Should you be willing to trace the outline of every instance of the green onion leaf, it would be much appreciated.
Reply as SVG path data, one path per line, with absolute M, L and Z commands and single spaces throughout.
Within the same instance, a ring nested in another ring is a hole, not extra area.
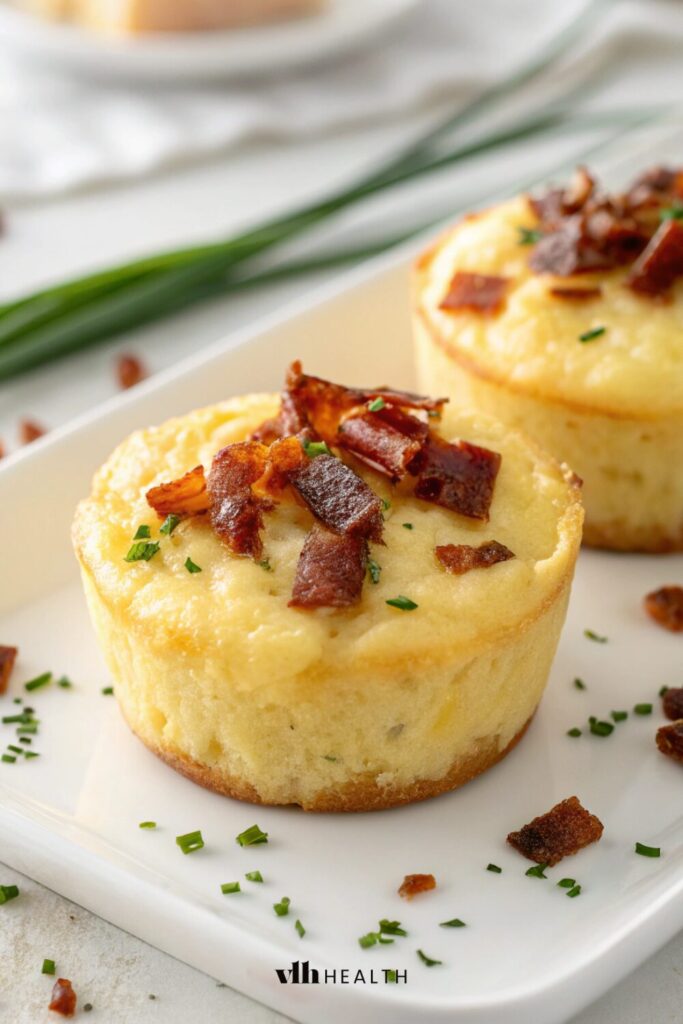
M 387 983 L 391 982 L 396 984 L 398 980 L 397 975 L 397 971 L 394 969 L 386 969 L 384 973 L 385 973 L 385 980 Z
M 379 937 L 378 933 L 370 932 L 365 935 L 360 937 L 358 940 L 359 945 L 363 948 L 368 948 L 377 944 Z
M 428 967 L 432 967 L 438 965 L 440 965 L 444 962 L 428 957 L 420 948 L 416 952 L 422 962 Z
M 583 680 L 578 677 L 574 679 L 574 687 L 579 690 L 586 690 L 586 685 Z
M 258 870 L 246 872 L 245 878 L 250 881 L 256 883 L 263 883 L 263 878 L 261 872 Z
M 669 687 L 665 685 L 660 688 L 659 693 L 659 697 L 663 697 L 668 691 Z
M 544 237 L 542 232 L 536 229 L 521 227 L 516 227 L 519 235 L 518 244 L 524 246 L 536 244 L 539 241 Z
M 673 220 L 683 220 L 683 205 L 675 204 L 670 207 L 663 208 L 660 212 L 660 221 Z
M 272 567 L 268 558 L 264 558 L 256 564 L 265 571 L 269 572 L 273 571 Z
M 389 599 L 384 602 L 390 606 L 397 608 L 403 611 L 411 611 L 416 609 L 418 605 L 410 599 L 402 595 L 400 595 L 395 598 Z
M 241 889 L 239 881 L 230 882 L 221 884 L 220 889 L 223 894 L 232 894 L 237 893 L 241 891 Z
M 539 863 L 529 868 L 525 873 L 526 876 L 540 878 L 545 879 L 548 877 L 544 872 L 547 867 L 547 863 Z
M 192 853 L 204 847 L 204 842 L 200 829 L 183 835 L 177 836 L 175 841 L 185 855 Z
M 590 629 L 584 629 L 584 636 L 589 639 L 595 642 L 600 643 L 607 643 L 609 639 L 605 636 L 602 636 Z
M 273 904 L 273 908 L 277 916 L 284 916 L 288 915 L 289 911 L 289 907 L 291 902 L 290 898 L 285 896 L 277 903 Z
M 567 891 L 566 896 L 569 898 L 574 898 L 580 894 L 582 890 L 581 889 L 581 885 L 575 885 Z
M 184 564 L 185 568 L 190 574 L 194 574 L 198 573 L 202 571 L 201 567 L 194 563 L 190 557 L 188 556 Z
M 48 959 L 44 959 L 42 964 L 41 973 L 47 975 L 54 975 L 56 971 L 56 965 L 54 960 Z
M 3 724 L 13 724 L 17 723 L 24 724 L 31 724 L 31 715 L 24 712 L 18 714 L 9 716 L 5 716 L 1 719 Z
M 591 719 L 589 723 L 590 727 L 590 732 L 594 735 L 601 737 L 609 736 L 614 731 L 614 726 L 612 723 L 605 721 L 600 721 L 596 719 Z
M 640 855 L 652 858 L 659 858 L 661 855 L 661 848 L 649 846 L 636 841 L 635 848 L 635 852 Z
M 16 763 L 16 756 L 9 754 L 3 753 L 0 757 L 0 761 L 4 763 Z
M 237 836 L 236 841 L 239 845 L 243 847 L 267 843 L 268 841 L 268 833 L 264 832 L 255 824 Z
M 502 868 L 492 863 L 488 863 L 486 870 L 495 873 L 502 873 Z
M 159 551 L 160 546 L 159 542 L 138 541 L 132 545 L 124 559 L 127 562 L 146 561 L 150 561 L 153 556 Z
M 383 511 L 388 511 L 391 507 L 391 501 L 387 499 L 383 498 L 380 498 L 383 509 Z
M 384 408 L 386 403 L 383 398 L 379 397 L 369 402 L 368 407 L 369 412 L 376 412 L 380 411 Z
M 401 524 L 403 528 L 408 530 L 412 530 L 414 529 L 414 525 L 409 522 L 405 522 Z
M 8 747 L 8 751 L 10 751 L 17 754 L 24 754 L 24 750 L 20 747 L 18 747 L 15 745 L 9 744 Z
M 563 878 L 555 884 L 560 887 L 567 888 L 573 888 L 576 884 L 576 880 L 571 878 Z
M 19 896 L 19 888 L 15 885 L 0 885 L 0 905 L 1 905 Z
M 24 684 L 24 689 L 28 691 L 32 691 L 43 687 L 49 684 L 52 679 L 52 672 L 48 671 L 32 679 Z
M 166 518 L 161 526 L 159 531 L 161 535 L 171 535 L 182 519 L 177 515 L 173 514 L 169 514 Z
M 586 331 L 579 335 L 579 342 L 585 343 L 593 340 L 601 336 L 606 333 L 607 328 L 603 326 L 600 326 Z
M 145 830 L 152 830 L 157 828 L 157 823 L 154 821 L 144 821 L 139 823 L 139 828 Z
M 642 716 L 648 715 L 652 713 L 653 707 L 652 703 L 639 703 L 634 706 L 633 710 L 635 714 Z
M 151 537 L 151 533 L 150 526 L 146 524 L 141 524 L 138 528 L 133 538 L 134 541 L 145 539 L 149 539 Z
M 582 730 L 577 727 L 573 727 L 567 731 L 567 735 L 574 738 L 582 736 Z
M 379 920 L 379 932 L 382 934 L 396 935 L 405 937 L 408 933 L 403 929 L 398 921 L 392 921 L 385 919 Z
M 441 922 L 440 925 L 442 927 L 446 927 L 459 928 L 467 926 L 461 919 L 455 918 L 448 921 Z
M 57 680 L 57 685 L 61 688 L 70 688 L 74 685 L 67 676 L 63 675 Z
M 308 439 L 304 439 L 302 446 L 306 455 L 312 459 L 320 455 L 332 455 L 332 453 L 328 446 L 325 442 L 316 442 Z
M 298 933 L 300 938 L 303 938 L 306 932 L 304 927 L 298 918 L 295 922 L 295 928 Z
M 626 720 L 628 717 L 628 711 L 614 711 L 614 709 L 611 713 L 612 720 L 616 723 Z
M 114 690 L 113 686 L 108 686 L 101 689 L 101 694 L 107 696 L 112 695 L 114 694 Z
M 368 568 L 368 573 L 373 584 L 378 584 L 380 580 L 381 568 L 377 562 L 369 557 L 367 566 Z
M 16 731 L 18 736 L 25 735 L 33 735 L 37 734 L 38 730 L 38 723 L 34 722 L 32 723 L 23 725 L 18 727 Z
M 26 760 L 33 759 L 34 759 L 40 756 L 41 755 L 37 752 L 31 750 L 27 750 L 24 755 Z

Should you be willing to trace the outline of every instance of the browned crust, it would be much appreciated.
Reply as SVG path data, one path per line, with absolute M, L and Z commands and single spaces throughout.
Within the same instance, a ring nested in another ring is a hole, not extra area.
M 310 802 L 299 804 L 304 810 L 314 812 L 355 812 L 387 809 L 431 798 L 460 787 L 502 760 L 520 742 L 531 722 L 533 714 L 503 750 L 499 749 L 497 735 L 477 742 L 476 750 L 471 754 L 457 759 L 445 775 L 438 779 L 419 779 L 409 785 L 398 787 L 379 786 L 374 775 L 368 773 L 340 786 L 320 791 Z M 139 737 L 152 752 L 172 768 L 193 782 L 217 793 L 250 803 L 275 806 L 282 802 L 264 800 L 249 782 L 195 761 L 181 752 L 149 743 L 143 737 Z

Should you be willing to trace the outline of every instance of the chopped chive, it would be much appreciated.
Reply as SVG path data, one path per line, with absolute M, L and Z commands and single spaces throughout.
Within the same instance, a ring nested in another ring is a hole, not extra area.
M 385 969 L 385 978 L 386 982 L 397 983 L 397 971 L 394 969 Z
M 146 830 L 152 830 L 157 828 L 157 823 L 154 821 L 144 821 L 140 822 L 138 828 Z
M 114 694 L 114 690 L 113 686 L 108 686 L 101 689 L 101 694 L 106 696 Z
M 93 1004 L 88 1002 L 83 1005 L 83 1011 L 86 1012 L 91 1012 L 93 1008 Z
M 576 884 L 576 880 L 569 878 L 564 878 L 556 883 L 558 887 L 569 888 L 573 888 Z
M 502 873 L 502 868 L 495 864 L 489 863 L 487 866 L 486 870 L 495 873 Z
M 263 883 L 263 876 L 259 870 L 256 870 L 245 873 L 245 878 L 250 881 L 256 883 Z
M 586 685 L 583 680 L 577 677 L 573 681 L 575 689 L 582 690 L 586 690 Z
M 660 221 L 673 220 L 683 220 L 683 206 L 676 204 L 669 207 L 666 207 L 660 210 Z
M 24 689 L 27 691 L 32 691 L 43 687 L 49 684 L 52 679 L 52 672 L 48 671 L 30 680 L 24 684 Z
M 24 712 L 10 716 L 5 716 L 1 719 L 3 724 L 29 724 L 31 721 L 31 716 Z
M 239 881 L 222 883 L 220 887 L 223 894 L 232 894 L 237 893 L 241 891 L 241 889 Z
M 264 832 L 255 824 L 237 836 L 236 841 L 239 845 L 243 847 L 261 844 L 268 842 L 268 833 Z
M 539 863 L 529 868 L 525 873 L 526 876 L 540 878 L 545 879 L 548 877 L 544 872 L 547 867 L 547 863 Z
M 591 734 L 603 737 L 609 736 L 614 731 L 614 725 L 611 723 L 606 721 L 602 721 L 592 718 L 589 722 Z
M 626 720 L 628 717 L 628 711 L 617 711 L 613 710 L 611 713 L 612 720 L 616 723 Z
M 421 960 L 426 966 L 431 967 L 442 964 L 444 962 L 428 957 L 421 949 L 417 949 L 417 954 Z
M 265 571 L 269 572 L 273 571 L 272 567 L 268 558 L 264 558 L 256 564 Z
M 19 896 L 19 888 L 15 885 L 0 885 L 0 905 L 1 905 Z
M 40 756 L 39 752 L 29 750 L 24 753 L 25 760 L 34 759 Z
M 338 758 L 332 755 L 323 755 L 323 759 L 336 764 Z
M 153 556 L 159 551 L 160 546 L 160 542 L 138 541 L 133 544 L 126 555 L 124 560 L 127 562 L 144 561 L 150 561 Z
M 161 535 L 171 535 L 182 519 L 174 514 L 169 514 L 164 521 L 159 531 Z
M 442 922 L 440 924 L 441 927 L 446 927 L 459 928 L 467 926 L 461 919 L 455 918 L 448 921 Z
M 579 895 L 580 895 L 581 891 L 581 885 L 577 884 L 572 887 L 567 891 L 566 896 L 569 898 L 574 898 Z
M 661 848 L 649 846 L 636 841 L 635 846 L 635 852 L 640 855 L 652 858 L 659 858 L 661 855 Z
M 134 542 L 135 541 L 151 538 L 151 533 L 150 526 L 146 524 L 141 524 L 138 528 L 133 538 Z
M 47 975 L 54 975 L 56 971 L 56 965 L 54 960 L 48 959 L 44 959 L 42 964 L 41 973 Z
M 403 611 L 411 611 L 417 608 L 419 606 L 410 599 L 402 595 L 400 595 L 395 598 L 389 599 L 384 602 L 388 605 L 399 609 Z
M 595 642 L 600 643 L 608 643 L 608 637 L 600 635 L 590 629 L 584 629 L 584 636 L 589 639 Z
M 579 341 L 583 343 L 591 341 L 605 334 L 607 329 L 603 326 L 600 326 L 586 331 L 579 335 Z
M 277 903 L 273 904 L 273 908 L 277 916 L 287 916 L 289 912 L 289 907 L 291 902 L 290 898 L 285 896 Z
M 408 933 L 403 929 L 398 921 L 392 921 L 385 919 L 379 920 L 379 932 L 382 934 L 396 935 L 405 937 Z
M 57 680 L 56 685 L 62 688 L 72 688 L 73 684 L 67 676 L 63 675 Z
M 27 736 L 23 736 L 19 738 L 19 742 L 25 744 L 31 744 L 32 742 L 31 738 Z
M 577 727 L 573 727 L 567 731 L 567 735 L 574 738 L 579 737 L 582 735 L 581 729 Z
M 18 735 L 33 735 L 37 734 L 38 730 L 38 722 L 32 722 L 19 726 L 16 731 Z
M 668 691 L 669 687 L 665 685 L 660 688 L 659 693 L 659 697 L 663 697 Z
M 9 754 L 2 754 L 0 757 L 0 761 L 7 763 L 16 763 L 16 756 Z
M 535 244 L 543 238 L 543 233 L 537 229 L 535 229 L 518 226 L 517 229 L 519 237 L 518 238 L 518 244 L 523 246 Z
M 295 922 L 295 928 L 301 938 L 303 938 L 306 933 L 305 929 L 300 920 L 298 918 Z
M 379 397 L 371 401 L 368 405 L 368 410 L 371 412 L 377 412 L 381 410 L 385 407 L 385 402 L 383 398 Z
M 184 566 L 190 574 L 194 574 L 198 573 L 202 571 L 201 567 L 194 563 L 190 557 L 188 556 L 184 564 Z
M 13 699 L 13 703 L 17 704 L 21 704 L 22 702 L 22 698 L 20 697 L 16 697 Z
M 204 841 L 200 830 L 177 836 L 175 840 L 184 854 L 188 854 L 196 851 L 204 847 Z
M 387 499 L 383 498 L 380 498 L 383 509 L 383 511 L 388 511 L 391 507 L 391 501 Z
M 311 459 L 321 455 L 332 455 L 332 453 L 326 442 L 316 442 L 305 439 L 302 444 L 305 454 Z
M 381 568 L 377 562 L 370 557 L 368 560 L 368 573 L 373 584 L 378 584 L 380 580 Z
M 414 529 L 414 525 L 409 522 L 405 522 L 401 524 L 403 528 L 408 530 L 412 530 Z
M 29 716 L 33 716 L 35 712 L 33 708 L 31 707 L 25 706 L 23 709 L 23 713 Z
M 633 710 L 635 714 L 643 716 L 651 714 L 654 706 L 650 703 L 639 703 L 634 706 Z
M 8 751 L 10 751 L 17 754 L 23 754 L 24 750 L 20 747 L 16 747 L 18 746 L 10 744 L 8 746 Z
M 365 935 L 358 938 L 358 942 L 361 948 L 368 948 L 377 944 L 379 938 L 378 933 L 370 932 Z

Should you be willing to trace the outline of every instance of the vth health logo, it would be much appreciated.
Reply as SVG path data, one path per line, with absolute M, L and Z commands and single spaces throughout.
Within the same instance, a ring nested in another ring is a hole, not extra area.
M 289 968 L 276 968 L 276 974 L 281 984 L 299 984 L 306 985 L 313 984 L 372 985 L 395 984 L 407 984 L 407 970 L 387 969 L 364 971 L 360 969 L 355 970 L 348 968 L 316 968 L 311 966 L 309 961 L 293 961 Z

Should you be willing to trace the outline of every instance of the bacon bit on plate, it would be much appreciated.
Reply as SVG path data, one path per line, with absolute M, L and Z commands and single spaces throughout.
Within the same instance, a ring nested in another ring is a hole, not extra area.
M 679 720 L 683 719 L 683 688 L 669 688 L 663 693 L 662 700 L 663 711 L 666 717 L 673 721 Z
M 554 297 L 563 299 L 579 301 L 590 300 L 598 298 L 602 295 L 602 289 L 598 286 L 594 287 L 551 287 L 550 294 Z
M 77 1002 L 77 997 L 74 991 L 70 980 L 60 978 L 55 983 L 52 990 L 51 1000 L 48 1009 L 58 1013 L 65 1017 L 71 1017 L 75 1014 Z
M 656 742 L 660 751 L 667 756 L 683 764 L 683 720 L 679 720 L 669 725 L 663 726 L 658 729 L 656 736 Z
M 181 516 L 193 516 L 208 512 L 210 505 L 210 501 L 203 467 L 200 465 L 191 470 L 178 479 L 151 488 L 146 494 L 147 501 L 161 519 L 170 514 Z
M 0 645 L 0 695 L 4 694 L 7 690 L 9 681 L 18 652 L 18 648 L 14 646 Z
M 500 467 L 501 457 L 498 453 L 462 440 L 450 443 L 431 433 L 428 440 L 416 463 L 410 470 L 417 476 L 415 495 L 419 498 L 434 503 L 471 518 L 488 521 L 496 477 Z
M 290 482 L 310 510 L 322 524 L 337 533 L 360 537 L 377 542 L 381 541 L 383 525 L 381 500 L 362 479 L 340 460 L 332 456 L 323 454 L 308 460 L 308 464 L 290 474 Z
M 677 219 L 669 218 L 662 223 L 648 245 L 633 265 L 628 280 L 629 287 L 636 292 L 652 295 L 661 295 L 666 293 L 676 279 L 683 274 L 683 226 Z
M 431 874 L 412 874 L 406 875 L 398 891 L 399 895 L 403 898 L 410 900 L 416 895 L 436 888 L 436 882 L 435 877 Z
M 575 795 L 559 803 L 548 812 L 534 819 L 519 831 L 510 833 L 507 838 L 508 843 L 529 859 L 552 867 L 561 861 L 565 856 L 577 853 L 581 849 L 602 837 L 603 826 L 599 819 L 584 808 Z
M 498 313 L 502 307 L 509 280 L 503 277 L 462 271 L 457 271 L 452 278 L 447 292 L 438 308 L 448 311 L 468 310 L 485 313 Z
M 645 609 L 653 620 L 663 627 L 673 632 L 683 631 L 683 587 L 675 585 L 661 587 L 645 596 L 644 603 Z
M 360 601 L 367 563 L 367 542 L 364 537 L 335 533 L 315 523 L 307 536 L 298 563 L 289 606 L 301 608 L 333 607 L 338 608 L 349 607 Z
M 494 540 L 481 544 L 478 548 L 465 544 L 452 544 L 437 546 L 435 550 L 437 559 L 448 572 L 455 575 L 461 575 L 477 568 L 485 568 L 497 563 L 511 559 L 515 557 L 514 553 L 503 544 Z
M 20 444 L 26 445 L 31 443 L 47 433 L 47 429 L 33 419 L 25 418 L 20 421 L 19 430 Z
M 225 541 L 234 553 L 258 559 L 262 552 L 261 530 L 263 526 L 263 513 L 273 507 L 272 502 L 253 494 L 252 486 L 265 472 L 268 448 L 259 442 L 249 441 L 228 445 L 215 455 L 207 480 L 207 490 L 211 505 L 210 517 L 213 528 L 220 538 Z
M 125 353 L 118 356 L 116 366 L 116 373 L 118 382 L 121 389 L 129 389 L 144 379 L 147 375 L 144 365 L 140 359 L 134 355 Z

